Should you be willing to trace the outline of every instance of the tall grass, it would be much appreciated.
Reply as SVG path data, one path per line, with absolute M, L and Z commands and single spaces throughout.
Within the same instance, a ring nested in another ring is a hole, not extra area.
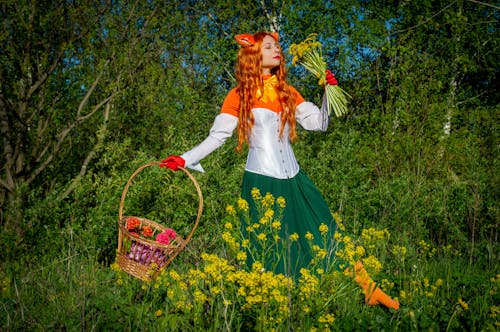
M 258 266 L 248 271 L 238 259 L 235 249 L 236 238 L 213 234 L 221 246 L 214 252 L 207 253 L 200 241 L 192 243 L 154 282 L 144 282 L 119 271 L 116 267 L 98 261 L 97 249 L 88 242 L 96 235 L 92 227 L 82 227 L 69 223 L 63 229 L 42 234 L 44 241 L 53 241 L 53 246 L 48 246 L 45 255 L 21 257 L 8 265 L 3 264 L 0 273 L 2 284 L 0 315 L 2 329 L 39 331 L 54 330 L 118 330 L 179 331 L 296 330 L 301 331 L 324 330 L 457 331 L 493 331 L 499 328 L 499 302 L 500 276 L 493 270 L 484 270 L 468 263 L 468 259 L 451 246 L 438 247 L 424 241 L 403 246 L 395 242 L 387 229 L 362 229 L 361 236 L 351 238 L 353 245 L 367 249 L 358 258 L 374 257 L 381 263 L 381 269 L 371 268 L 374 278 L 384 290 L 401 301 L 401 309 L 397 311 L 365 305 L 360 291 L 348 276 L 341 273 L 322 272 L 312 269 L 304 271 L 301 279 L 292 281 L 261 270 Z M 262 297 L 249 299 L 251 291 Z M 223 221 L 206 220 L 211 223 Z

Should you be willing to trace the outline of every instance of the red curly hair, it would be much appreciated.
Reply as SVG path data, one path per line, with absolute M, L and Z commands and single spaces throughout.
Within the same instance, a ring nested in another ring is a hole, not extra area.
M 252 111 L 253 105 L 256 93 L 259 88 L 263 91 L 264 82 L 262 76 L 262 57 L 261 48 L 263 40 L 267 35 L 276 38 L 270 33 L 264 32 L 260 32 L 253 35 L 254 39 L 253 45 L 242 47 L 238 54 L 236 69 L 236 77 L 238 82 L 237 91 L 240 97 L 240 102 L 238 132 L 238 144 L 236 150 L 241 152 L 244 142 L 248 142 L 254 122 L 254 117 Z M 275 86 L 282 109 L 281 116 L 280 137 L 282 137 L 286 122 L 289 126 L 289 135 L 291 142 L 297 139 L 295 114 L 296 102 L 295 97 L 286 81 L 286 72 L 283 59 L 280 64 L 271 70 L 271 74 L 277 75 L 278 82 Z M 285 57 L 280 47 L 281 60 Z

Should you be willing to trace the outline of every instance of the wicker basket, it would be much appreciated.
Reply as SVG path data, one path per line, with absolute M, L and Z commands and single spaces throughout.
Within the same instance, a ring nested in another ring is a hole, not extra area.
M 149 219 L 133 216 L 123 216 L 123 211 L 125 198 L 133 179 L 144 169 L 151 166 L 159 166 L 160 162 L 150 162 L 139 167 L 129 178 L 122 193 L 119 209 L 118 228 L 119 228 L 118 239 L 117 262 L 121 270 L 133 276 L 143 280 L 150 281 L 156 278 L 163 268 L 168 266 L 179 253 L 184 250 L 187 244 L 191 239 L 199 223 L 202 214 L 203 206 L 203 198 L 201 190 L 196 180 L 189 171 L 181 167 L 178 168 L 187 175 L 193 183 L 198 195 L 199 201 L 197 216 L 191 231 L 185 239 L 181 238 L 178 234 L 169 244 L 163 244 L 156 241 L 137 236 L 127 230 L 127 221 L 133 218 L 140 222 L 141 226 L 149 226 L 154 232 L 159 233 L 164 231 L 168 228 Z M 139 258 L 131 248 L 142 249 L 134 251 L 141 253 Z

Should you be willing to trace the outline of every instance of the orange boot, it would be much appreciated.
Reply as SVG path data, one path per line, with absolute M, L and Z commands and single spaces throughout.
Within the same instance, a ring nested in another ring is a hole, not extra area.
M 376 284 L 370 277 L 359 260 L 354 267 L 354 279 L 358 285 L 362 288 L 365 295 L 365 302 L 371 306 L 381 304 L 389 308 L 394 308 L 392 309 L 398 310 L 400 305 L 399 301 L 393 299 L 381 290 Z

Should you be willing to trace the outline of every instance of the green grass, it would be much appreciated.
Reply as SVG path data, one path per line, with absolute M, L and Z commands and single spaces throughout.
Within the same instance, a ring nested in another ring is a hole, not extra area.
M 494 331 L 499 329 L 499 300 L 500 278 L 498 271 L 468 264 L 468 259 L 450 247 L 435 247 L 425 242 L 400 246 L 387 237 L 387 231 L 373 229 L 353 240 L 367 248 L 367 253 L 379 258 L 383 268 L 372 276 L 387 293 L 400 299 L 402 307 L 397 311 L 365 305 L 360 291 L 350 278 L 342 274 L 330 274 L 318 275 L 318 287 L 302 298 L 298 287 L 311 284 L 298 282 L 288 293 L 286 303 L 290 314 L 284 314 L 277 302 L 263 300 L 259 305 L 248 306 L 244 296 L 238 295 L 237 283 L 226 282 L 216 283 L 209 275 L 182 286 L 188 279 L 190 269 L 205 270 L 211 263 L 201 257 L 203 252 L 215 253 L 236 271 L 242 271 L 227 244 L 221 238 L 222 228 L 215 231 L 209 236 L 203 230 L 191 244 L 155 282 L 147 283 L 110 268 L 109 264 L 98 260 L 98 250 L 90 241 L 95 235 L 92 227 L 76 227 L 70 223 L 58 232 L 48 230 L 44 243 L 45 255 L 31 256 L 27 255 L 1 265 L 0 328 L 7 331 L 25 330 L 36 331 L 58 330 L 155 331 L 217 331 L 258 330 L 335 331 L 373 330 L 380 331 Z M 208 244 L 212 240 L 219 244 L 217 251 Z M 216 224 L 217 220 L 204 220 Z M 230 273 L 222 273 L 224 279 Z M 183 278 L 177 279 L 176 272 Z

